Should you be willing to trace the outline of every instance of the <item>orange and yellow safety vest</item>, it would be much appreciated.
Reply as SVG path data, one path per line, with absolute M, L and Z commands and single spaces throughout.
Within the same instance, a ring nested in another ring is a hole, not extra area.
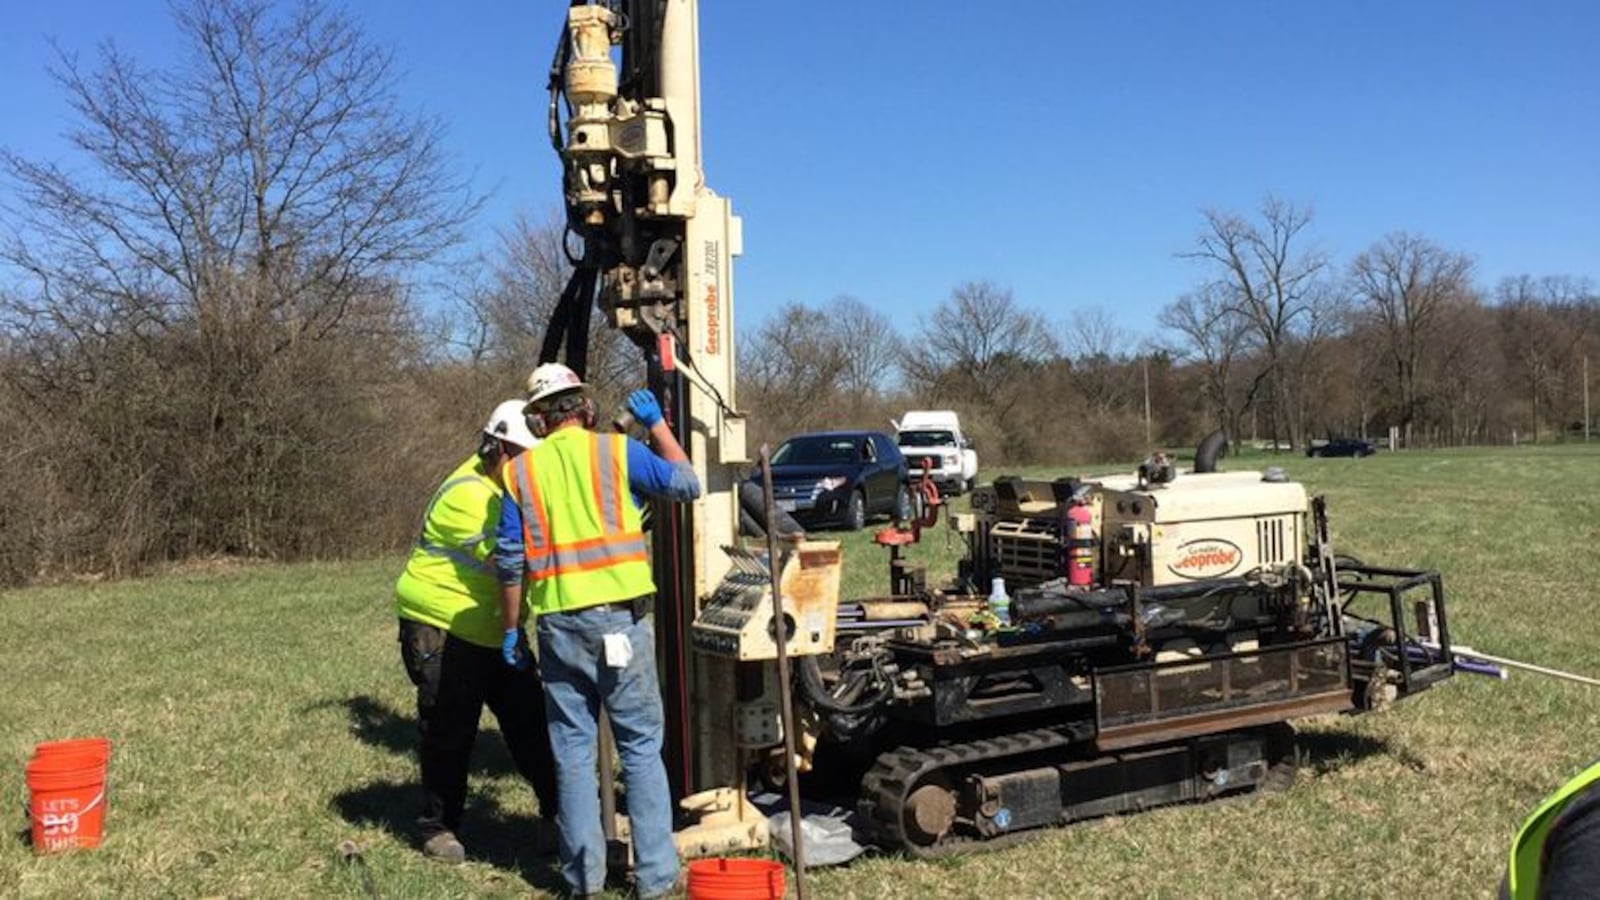
M 508 497 L 516 503 L 521 513 L 529 595 L 536 613 L 563 612 L 639 597 L 655 592 L 641 518 L 629 488 L 626 436 L 618 434 L 598 434 L 580 427 L 559 429 L 533 448 L 508 462 L 503 474 Z

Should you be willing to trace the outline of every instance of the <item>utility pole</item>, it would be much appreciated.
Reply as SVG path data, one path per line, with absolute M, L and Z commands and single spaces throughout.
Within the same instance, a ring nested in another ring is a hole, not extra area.
M 1144 402 L 1144 414 L 1146 430 L 1146 447 L 1153 447 L 1153 436 L 1150 389 L 1148 365 L 1148 355 L 1141 359 L 1143 374 Z

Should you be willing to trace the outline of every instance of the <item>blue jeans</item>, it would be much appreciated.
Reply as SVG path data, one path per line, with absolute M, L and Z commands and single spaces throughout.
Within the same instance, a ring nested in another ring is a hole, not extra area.
M 600 819 L 596 754 L 599 710 L 602 702 L 607 710 L 621 762 L 634 850 L 636 891 L 643 897 L 667 892 L 674 885 L 678 869 L 669 786 L 661 753 L 665 723 L 655 664 L 653 627 L 649 618 L 635 622 L 628 608 L 601 606 L 569 612 L 540 614 L 536 625 L 550 736 L 556 762 L 559 799 L 557 819 L 562 874 L 575 893 L 600 892 L 605 883 L 605 842 Z M 605 634 L 626 634 L 633 652 L 624 668 L 607 667 L 602 646 Z

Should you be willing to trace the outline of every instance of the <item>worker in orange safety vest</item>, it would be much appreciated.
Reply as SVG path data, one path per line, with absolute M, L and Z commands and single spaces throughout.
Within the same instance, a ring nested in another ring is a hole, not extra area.
M 606 854 L 598 800 L 596 753 L 599 711 L 606 709 L 621 761 L 631 828 L 636 896 L 649 899 L 669 895 L 677 881 L 678 861 L 672 831 L 673 810 L 661 752 L 665 721 L 657 678 L 650 606 L 655 591 L 641 516 L 641 494 L 685 502 L 700 495 L 700 483 L 650 391 L 639 390 L 628 398 L 629 411 L 648 431 L 655 450 L 621 434 L 596 434 L 594 405 L 579 377 L 566 366 L 546 363 L 530 377 L 529 424 L 541 444 L 504 467 L 508 502 L 502 505 L 495 556 L 502 586 L 503 652 L 507 665 L 529 664 L 517 638 L 526 588 L 537 616 L 538 665 L 542 675 L 560 793 L 558 820 L 562 874 L 574 896 L 598 895 L 606 881 Z

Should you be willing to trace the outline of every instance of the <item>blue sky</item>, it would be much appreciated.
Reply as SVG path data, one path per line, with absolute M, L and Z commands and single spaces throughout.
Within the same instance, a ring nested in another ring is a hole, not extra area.
M 1594 63 L 1600 3 L 1451 0 L 1238 0 L 1007 4 L 964 2 L 881 3 L 703 0 L 701 14 L 707 180 L 745 219 L 745 254 L 734 268 L 739 320 L 746 327 L 786 300 L 816 302 L 851 293 L 911 328 L 961 281 L 986 277 L 1012 287 L 1018 300 L 1059 320 L 1098 306 L 1131 333 L 1154 334 L 1156 313 L 1202 278 L 1202 270 L 1175 255 L 1192 245 L 1205 207 L 1249 212 L 1267 192 L 1315 207 L 1317 238 L 1341 263 L 1391 230 L 1411 230 L 1476 258 L 1483 285 L 1513 274 L 1600 276 L 1600 67 Z M 509 0 L 436 4 L 352 0 L 345 6 L 371 36 L 397 52 L 405 103 L 446 119 L 456 155 L 492 198 L 475 236 L 484 244 L 519 211 L 541 218 L 558 205 L 559 168 L 543 132 L 545 70 L 567 4 L 558 0 Z M 43 69 L 51 57 L 47 36 L 87 56 L 106 37 L 150 63 L 160 64 L 175 46 L 164 3 L 153 0 L 2 0 L 5 48 L 0 64 L 0 144 L 31 156 L 60 156 L 67 110 Z

